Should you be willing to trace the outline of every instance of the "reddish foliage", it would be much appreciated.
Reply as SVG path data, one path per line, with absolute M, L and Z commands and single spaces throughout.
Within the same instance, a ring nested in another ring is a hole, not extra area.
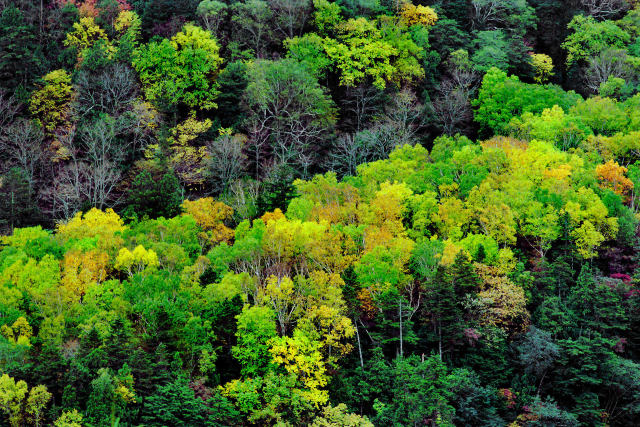
M 631 279 L 631 278 L 629 275 L 621 273 L 615 273 L 610 275 L 611 278 L 622 280 L 625 283 L 630 283 Z
M 614 350 L 615 352 L 620 354 L 624 352 L 625 348 L 625 346 L 627 343 L 627 339 L 625 338 L 620 338 L 616 344 L 615 343 Z
M 510 389 L 504 388 L 505 389 L 500 389 L 498 390 L 498 394 L 506 400 L 506 402 L 507 408 L 511 409 L 515 407 L 516 405 L 516 396 Z
M 463 332 L 464 335 L 467 339 L 469 344 L 473 347 L 475 346 L 475 345 L 481 337 L 480 333 L 476 330 L 472 328 L 465 328 Z
M 55 0 L 56 5 L 61 8 L 69 4 L 73 5 L 77 7 L 79 11 L 81 16 L 97 17 L 102 10 L 98 7 L 98 0 Z M 115 0 L 118 6 L 119 11 L 131 10 L 131 7 L 127 0 Z

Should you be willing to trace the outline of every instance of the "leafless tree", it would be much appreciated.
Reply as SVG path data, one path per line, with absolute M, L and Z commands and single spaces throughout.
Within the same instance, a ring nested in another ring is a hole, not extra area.
M 81 207 L 83 200 L 83 194 L 82 190 L 84 170 L 84 166 L 80 159 L 80 152 L 79 148 L 75 146 L 74 141 L 76 135 L 76 131 L 75 127 L 61 129 L 56 136 L 56 140 L 58 144 L 58 154 L 61 158 L 56 159 L 52 164 L 52 185 L 40 188 L 40 196 L 46 203 L 45 212 L 57 219 L 67 219 L 73 216 Z
M 406 144 L 413 144 L 417 132 L 424 124 L 424 109 L 414 93 L 410 90 L 405 88 L 398 92 L 393 94 L 389 103 L 385 107 L 382 124 L 392 132 L 391 136 L 394 141 L 393 146 L 400 146 Z
M 602 20 L 610 18 L 628 10 L 631 6 L 630 2 L 626 0 L 580 0 L 580 6 L 588 15 L 592 16 L 596 19 Z
M 363 84 L 352 88 L 348 88 L 346 92 L 342 110 L 346 112 L 351 122 L 351 129 L 357 132 L 365 128 L 371 119 L 380 109 L 381 100 L 384 94 L 381 90 L 375 87 Z
M 2 136 L 5 129 L 7 129 L 11 123 L 13 123 L 22 106 L 15 98 L 14 96 L 8 94 L 4 91 L 0 89 L 0 136 Z
M 106 116 L 82 127 L 76 132 L 75 126 L 65 130 L 56 136 L 59 145 L 53 168 L 53 187 L 43 189 L 42 194 L 50 213 L 57 218 L 67 218 L 86 204 L 102 209 L 116 205 L 121 197 L 119 186 L 123 174 L 122 164 L 133 144 L 132 139 L 119 137 L 121 131 L 116 120 Z
M 131 110 L 124 113 L 117 119 L 117 125 L 119 134 L 123 135 L 131 141 L 130 152 L 137 153 L 144 149 L 149 144 L 156 142 L 157 138 L 156 131 L 162 122 L 161 118 L 157 111 L 148 103 L 136 101 L 132 106 Z
M 236 180 L 230 184 L 227 192 L 222 196 L 222 200 L 233 209 L 236 220 L 241 221 L 253 217 L 256 213 L 256 206 L 259 194 L 259 190 L 260 186 L 259 181 L 249 180 Z
M 370 147 L 362 143 L 357 134 L 346 134 L 338 137 L 334 143 L 332 148 L 328 155 L 327 164 L 329 168 L 343 175 L 355 175 L 357 166 L 362 163 L 368 161 L 371 152 Z
M 292 38 L 300 35 L 309 16 L 313 10 L 312 5 L 310 0 L 269 0 L 269 3 L 274 13 L 277 31 L 285 38 Z
M 509 1 L 501 0 L 473 0 L 471 3 L 472 21 L 475 28 L 479 29 L 494 30 L 504 26 L 503 16 L 509 12 Z
M 94 124 L 82 128 L 79 140 L 85 154 L 84 164 L 88 166 L 90 172 L 85 177 L 83 188 L 84 195 L 90 205 L 103 209 L 109 205 L 117 202 L 116 189 L 121 177 L 121 164 L 126 155 L 129 143 L 125 140 L 116 138 L 118 134 L 115 120 L 99 119 Z
M 245 171 L 245 163 L 247 159 L 244 149 L 248 138 L 244 135 L 222 135 L 214 141 L 207 144 L 207 169 L 208 181 L 211 187 L 212 193 L 219 194 L 227 190 L 230 184 L 240 178 Z
M 109 67 L 96 75 L 88 71 L 82 72 L 78 76 L 76 84 L 77 98 L 76 97 L 77 106 L 76 110 L 84 116 L 100 113 L 107 113 L 114 116 L 117 116 L 130 109 L 138 96 L 139 90 L 135 75 L 132 69 L 124 64 L 119 63 Z
M 268 155 L 267 150 L 268 150 L 270 134 L 267 125 L 268 118 L 255 115 L 249 118 L 248 129 L 249 140 L 247 146 L 247 152 L 249 152 L 253 165 L 253 172 L 256 179 L 261 177 L 263 173 L 263 161 Z
M 337 138 L 327 156 L 327 166 L 342 175 L 354 175 L 358 165 L 364 163 L 386 158 L 395 147 L 407 142 L 401 135 L 398 139 L 397 128 L 393 125 L 382 123 L 354 134 L 344 134 Z
M 11 165 L 13 166 L 17 165 L 26 172 L 28 182 L 31 189 L 35 189 L 36 178 L 46 155 L 47 151 L 44 145 L 44 134 L 41 127 L 31 121 L 21 119 L 6 128 L 0 137 L 0 152 L 7 156 Z
M 472 25 L 474 30 L 496 30 L 506 28 L 516 32 L 525 31 L 527 27 L 535 26 L 535 9 L 525 0 L 472 0 L 470 7 Z
M 470 99 L 472 99 L 477 88 L 479 78 L 477 73 L 472 69 L 465 51 L 459 51 L 456 56 L 453 53 L 447 62 L 447 73 L 437 90 L 437 94 L 430 106 L 431 111 L 438 127 L 447 135 L 451 135 L 457 132 L 462 132 L 472 118 L 472 113 Z
M 460 130 L 463 124 L 467 123 L 472 118 L 472 112 L 470 103 L 468 93 L 449 80 L 445 80 L 440 85 L 438 89 L 438 96 L 431 104 L 431 110 L 437 124 L 445 134 L 451 135 Z
M 249 111 L 249 125 L 250 147 L 256 156 L 256 168 L 265 168 L 257 161 L 265 142 L 268 142 L 271 160 L 275 164 L 297 167 L 303 174 L 315 160 L 319 145 L 335 124 L 335 107 L 331 99 L 303 65 L 293 60 L 287 59 L 279 61 L 257 61 L 251 70 L 250 82 L 245 93 L 246 104 Z
M 598 55 L 589 59 L 589 64 L 584 72 L 584 77 L 586 85 L 592 93 L 598 93 L 601 84 L 605 82 L 611 77 L 616 77 L 628 80 L 633 77 L 633 70 L 628 61 L 628 57 L 626 51 L 619 49 L 606 49 Z

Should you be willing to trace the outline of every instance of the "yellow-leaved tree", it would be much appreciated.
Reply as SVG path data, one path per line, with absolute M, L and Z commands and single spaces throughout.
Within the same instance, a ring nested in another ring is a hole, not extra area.
M 233 209 L 222 202 L 216 201 L 210 197 L 205 197 L 193 201 L 185 200 L 181 205 L 186 215 L 193 217 L 197 225 L 203 230 L 199 235 L 203 247 L 208 246 L 212 246 L 222 242 L 229 242 L 232 238 L 234 233 L 233 230 L 226 226 L 225 222 L 231 219 L 233 213 Z

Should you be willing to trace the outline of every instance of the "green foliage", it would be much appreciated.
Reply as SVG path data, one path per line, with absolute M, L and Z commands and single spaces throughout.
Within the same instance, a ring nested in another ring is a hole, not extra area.
M 255 306 L 244 310 L 238 317 L 237 334 L 237 346 L 233 347 L 233 355 L 241 363 L 243 375 L 247 377 L 254 377 L 262 375 L 268 370 L 272 363 L 269 351 L 270 345 L 270 340 L 277 336 L 274 311 L 267 307 L 259 307 Z
M 303 425 L 322 426 L 487 425 L 637 425 L 640 418 L 640 312 L 637 227 L 640 209 L 640 12 L 621 2 L 502 1 L 288 0 L 60 0 L 39 2 L 3 2 L 0 20 L 0 226 L 0 318 L 0 425 L 151 426 Z
M 569 24 L 568 29 L 573 31 L 566 39 L 562 46 L 567 52 L 567 57 L 566 62 L 568 67 L 578 62 L 585 61 L 591 57 L 595 56 L 606 49 L 613 48 L 623 48 L 630 42 L 630 35 L 612 21 L 606 21 L 598 22 L 592 16 L 576 15 Z
M 156 393 L 145 401 L 142 411 L 143 411 L 142 419 L 145 424 L 154 425 L 171 425 L 182 426 L 203 425 L 207 420 L 207 412 L 205 402 L 194 394 L 186 379 L 177 379 L 165 385 L 159 386 Z
M 485 74 L 477 98 L 472 104 L 477 108 L 473 117 L 483 131 L 504 134 L 511 118 L 528 112 L 533 113 L 540 113 L 545 108 L 550 108 L 557 105 L 565 111 L 578 102 L 581 97 L 573 92 L 565 92 L 560 87 L 551 85 L 540 86 L 523 83 L 515 76 L 507 76 L 506 72 L 493 68 Z
M 478 32 L 477 37 L 473 42 L 476 46 L 476 50 L 471 59 L 474 66 L 478 71 L 485 72 L 494 67 L 501 70 L 506 71 L 509 66 L 509 44 L 503 31 L 499 30 L 494 30 L 490 31 L 484 31 Z
M 438 424 L 452 425 L 452 417 L 455 410 L 449 405 L 452 376 L 448 375 L 446 367 L 437 356 L 432 356 L 422 361 L 416 356 L 405 359 L 397 359 L 393 364 L 391 371 L 393 379 L 389 389 L 384 392 L 389 397 L 384 400 L 379 400 L 374 403 L 374 408 L 377 413 L 373 419 L 375 423 L 390 425 L 403 425 L 412 424 L 425 419 L 434 419 Z
M 145 169 L 137 175 L 131 185 L 128 195 L 128 209 L 142 218 L 146 217 L 153 218 L 163 217 L 168 218 L 174 216 L 180 212 L 180 205 L 182 201 L 182 192 L 177 177 L 170 171 L 150 171 Z
M 424 53 L 408 31 L 400 23 L 382 19 L 372 21 L 362 17 L 354 19 L 342 20 L 338 15 L 335 3 L 321 1 L 316 3 L 316 22 L 320 35 L 313 33 L 287 40 L 286 44 L 290 56 L 304 62 L 317 76 L 322 77 L 328 72 L 336 73 L 339 77 L 341 85 L 349 87 L 356 86 L 361 83 L 371 81 L 373 85 L 382 89 L 390 83 L 398 84 L 422 77 L 425 72 L 420 66 Z
M 247 73 L 247 67 L 243 62 L 237 61 L 228 64 L 221 72 L 218 79 L 218 86 L 220 94 L 217 97 L 218 111 L 217 115 L 222 126 L 237 129 L 245 119 L 245 114 L 242 108 L 241 102 L 242 96 L 248 84 Z
M 35 28 L 26 22 L 20 9 L 13 7 L 4 7 L 0 16 L 0 85 L 12 92 L 21 86 L 25 88 L 29 86 L 42 64 L 43 59 L 40 50 L 34 46 L 36 39 Z
M 151 42 L 134 53 L 133 66 L 139 74 L 142 85 L 148 100 L 155 103 L 161 108 L 169 111 L 183 105 L 193 110 L 209 110 L 217 107 L 215 100 L 218 94 L 216 80 L 222 60 L 219 55 L 219 49 L 218 45 L 209 32 L 190 24 L 186 24 L 182 31 L 175 35 L 171 40 L 165 39 L 159 42 Z
M 16 227 L 24 227 L 40 220 L 40 210 L 34 199 L 34 192 L 29 183 L 25 171 L 17 168 L 13 168 L 0 177 L 0 226 L 7 227 L 12 230 Z

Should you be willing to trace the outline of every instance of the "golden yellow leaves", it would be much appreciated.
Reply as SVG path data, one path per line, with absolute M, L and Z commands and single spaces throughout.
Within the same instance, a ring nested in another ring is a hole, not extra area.
M 584 258 L 591 258 L 596 255 L 595 249 L 604 241 L 615 236 L 618 230 L 618 225 L 617 218 L 608 216 L 608 210 L 606 206 L 593 190 L 589 188 L 581 187 L 565 205 L 564 211 L 568 214 L 574 228 L 572 235 L 575 240 L 578 251 Z
M 607 163 L 596 166 L 596 175 L 599 181 L 601 188 L 610 189 L 615 193 L 622 196 L 626 196 L 629 191 L 634 188 L 633 182 L 625 176 L 627 168 L 619 165 L 618 163 L 610 159 Z
M 93 17 L 82 17 L 80 21 L 73 24 L 73 31 L 67 34 L 66 38 L 63 43 L 68 47 L 73 47 L 77 49 L 81 56 L 83 51 L 90 48 L 97 42 L 101 40 L 107 42 L 108 40 L 105 31 L 96 24 Z
M 118 15 L 114 23 L 114 29 L 122 36 L 129 33 L 131 38 L 135 39 L 139 34 L 141 25 L 141 21 L 139 17 L 135 12 L 128 10 L 122 10 Z
M 267 212 L 262 215 L 260 219 L 266 224 L 267 224 L 271 221 L 276 221 L 285 218 L 285 216 L 280 208 L 276 208 L 275 210 L 271 212 Z
M 62 278 L 61 283 L 64 288 L 77 300 L 85 294 L 89 286 L 103 282 L 106 279 L 109 256 L 104 252 L 95 249 L 90 251 L 72 250 L 66 253 L 63 262 Z
M 103 211 L 93 208 L 85 213 L 79 212 L 69 221 L 58 224 L 56 236 L 64 242 L 75 239 L 97 238 L 97 247 L 105 250 L 109 250 L 122 245 L 123 241 L 121 235 L 126 229 L 123 220 L 110 208 Z
M 195 219 L 196 223 L 204 232 L 198 234 L 202 242 L 212 246 L 222 242 L 229 242 L 233 237 L 234 231 L 225 225 L 226 221 L 230 220 L 233 214 L 233 209 L 225 204 L 217 201 L 210 197 L 198 199 L 194 201 L 185 200 L 182 205 L 185 214 L 189 215 Z
M 404 23 L 409 26 L 416 25 L 422 25 L 426 27 L 430 27 L 434 25 L 438 19 L 436 12 L 430 7 L 420 5 L 416 6 L 408 2 L 403 4 L 401 11 L 401 17 Z

